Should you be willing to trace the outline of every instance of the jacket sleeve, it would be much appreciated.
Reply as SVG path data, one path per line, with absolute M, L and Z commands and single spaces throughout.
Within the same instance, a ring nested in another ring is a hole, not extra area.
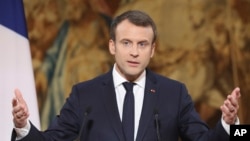
M 30 130 L 27 136 L 26 136 L 20 140 L 18 141 L 34 141 L 32 140 L 41 141 L 45 141 L 44 137 L 43 137 L 41 132 L 30 122 L 31 126 Z M 11 137 L 11 141 L 16 141 L 16 139 L 17 135 L 15 130 L 13 129 Z
M 226 132 L 222 125 L 221 120 L 219 120 L 217 124 L 213 129 L 209 129 L 207 125 L 200 117 L 198 113 L 195 109 L 193 102 L 184 85 L 182 85 L 180 92 L 181 94 L 180 99 L 179 116 L 179 127 L 180 135 L 183 141 L 225 141 L 229 140 L 229 136 Z

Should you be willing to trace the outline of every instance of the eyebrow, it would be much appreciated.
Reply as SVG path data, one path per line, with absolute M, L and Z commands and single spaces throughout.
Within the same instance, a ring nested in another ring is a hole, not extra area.
M 150 41 L 146 40 L 140 40 L 142 41 L 137 41 L 137 43 L 150 43 Z M 125 38 L 123 39 L 121 39 L 120 42 L 125 41 L 133 42 L 132 41 L 132 40 Z
M 129 39 L 126 38 L 122 39 L 119 41 L 128 41 L 133 42 Z
M 138 43 L 151 43 L 147 40 L 141 40 L 143 41 L 139 41 Z

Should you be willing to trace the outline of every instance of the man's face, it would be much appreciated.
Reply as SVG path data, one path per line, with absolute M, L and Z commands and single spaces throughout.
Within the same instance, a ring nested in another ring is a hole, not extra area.
M 148 65 L 151 58 L 154 54 L 155 47 L 155 43 L 152 43 L 153 37 L 153 32 L 152 27 L 148 26 L 148 27 L 137 26 L 133 24 L 127 20 L 125 20 L 118 24 L 118 25 L 115 32 L 116 32 L 116 41 L 110 40 L 109 45 L 109 49 L 111 54 L 114 55 L 117 66 L 115 69 L 125 78 L 130 81 L 133 81 L 139 77 L 139 76 L 147 66 Z

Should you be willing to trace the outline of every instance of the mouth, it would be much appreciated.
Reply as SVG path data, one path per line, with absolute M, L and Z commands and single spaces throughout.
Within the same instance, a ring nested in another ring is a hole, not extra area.
M 135 67 L 139 65 L 139 62 L 133 61 L 127 61 L 128 65 L 132 67 Z

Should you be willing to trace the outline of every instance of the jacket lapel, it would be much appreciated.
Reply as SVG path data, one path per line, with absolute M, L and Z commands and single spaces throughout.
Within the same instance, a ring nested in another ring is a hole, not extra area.
M 144 95 L 144 99 L 142 111 L 138 130 L 136 141 L 142 141 L 143 137 L 146 132 L 147 127 L 151 118 L 153 117 L 154 111 L 156 107 L 157 97 L 158 99 L 157 86 L 156 79 L 154 75 L 151 71 L 147 70 L 146 77 L 146 82 Z M 104 104 L 104 106 L 107 112 L 107 115 L 114 130 L 118 137 L 120 141 L 125 141 L 122 129 L 122 126 L 117 105 L 116 96 L 114 88 L 112 73 L 112 69 L 110 72 L 106 74 L 103 82 L 102 97 Z
M 154 113 L 154 111 L 156 107 L 156 102 L 159 94 L 157 92 L 156 78 L 154 77 L 153 73 L 148 70 L 147 71 L 146 78 L 146 82 L 144 95 L 144 99 L 142 111 L 139 126 L 136 141 L 142 141 L 143 137 L 146 132 L 146 130 L 150 120 L 152 117 Z
M 106 111 L 107 111 L 107 115 L 113 128 L 115 132 L 119 138 L 120 141 L 124 141 L 124 137 L 122 129 L 122 125 L 121 122 L 117 105 L 116 96 L 113 82 L 112 71 L 110 71 L 107 75 L 106 73 L 106 77 L 103 82 L 102 97 Z

